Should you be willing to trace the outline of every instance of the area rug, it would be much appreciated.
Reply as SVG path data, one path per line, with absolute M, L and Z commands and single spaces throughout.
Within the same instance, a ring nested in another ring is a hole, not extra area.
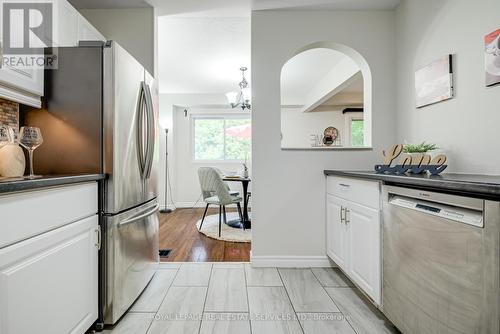
M 202 228 L 200 232 L 200 228 L 201 218 L 196 224 L 198 231 L 207 236 L 214 239 L 219 240 L 231 242 L 238 242 L 247 243 L 251 242 L 251 230 L 245 230 L 228 226 L 222 222 L 221 237 L 218 236 L 219 218 L 218 214 L 207 216 L 206 215 Z M 233 212 L 227 212 L 227 220 L 235 220 L 239 219 L 238 214 Z

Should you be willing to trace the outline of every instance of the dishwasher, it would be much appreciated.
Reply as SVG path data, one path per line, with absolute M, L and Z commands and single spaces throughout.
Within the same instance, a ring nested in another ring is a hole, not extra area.
M 500 203 L 495 201 L 416 189 L 384 185 L 383 190 L 383 291 L 382 308 L 385 314 L 402 333 L 409 334 L 500 334 L 500 291 L 499 287 L 500 257 L 499 243 L 500 235 Z

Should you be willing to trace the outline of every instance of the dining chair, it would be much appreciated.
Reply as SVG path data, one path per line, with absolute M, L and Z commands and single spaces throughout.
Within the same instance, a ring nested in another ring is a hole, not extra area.
M 239 196 L 239 191 L 237 191 L 231 190 L 229 185 L 225 182 L 224 183 L 226 184 L 226 188 L 227 188 L 230 194 L 230 195 L 235 196 Z M 221 179 L 223 175 L 224 175 L 222 171 L 218 168 L 214 168 L 219 174 L 220 176 L 221 174 Z
M 221 175 L 217 169 L 210 167 L 202 167 L 198 169 L 198 174 L 203 198 L 206 204 L 202 220 L 199 229 L 201 230 L 207 212 L 210 205 L 219 205 L 219 238 L 221 234 L 222 215 L 224 219 L 224 223 L 227 223 L 227 219 L 225 207 L 232 204 L 236 204 L 238 209 L 240 220 L 242 220 L 242 214 L 241 207 L 242 197 L 231 195 L 226 183 L 222 179 Z

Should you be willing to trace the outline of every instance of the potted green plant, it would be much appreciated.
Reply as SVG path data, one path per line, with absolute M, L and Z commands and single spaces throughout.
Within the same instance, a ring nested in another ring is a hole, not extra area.
M 445 154 L 445 151 L 437 146 L 436 144 L 428 143 L 424 141 L 425 142 L 423 142 L 419 144 L 405 144 L 403 148 L 403 153 L 411 156 L 413 155 L 417 155 L 426 154 L 430 156 L 432 160 L 433 159 L 437 156 L 441 154 Z
M 419 144 L 405 144 L 403 149 L 403 153 L 410 154 L 429 154 L 430 151 L 433 151 L 437 149 L 437 145 L 435 144 L 431 144 L 424 142 L 423 142 Z

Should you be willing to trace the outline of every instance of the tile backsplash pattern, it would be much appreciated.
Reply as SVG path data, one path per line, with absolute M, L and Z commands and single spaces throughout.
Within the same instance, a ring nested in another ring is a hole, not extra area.
M 18 103 L 3 99 L 0 98 L 0 125 L 7 125 L 13 127 L 16 132 L 19 130 L 19 105 Z

